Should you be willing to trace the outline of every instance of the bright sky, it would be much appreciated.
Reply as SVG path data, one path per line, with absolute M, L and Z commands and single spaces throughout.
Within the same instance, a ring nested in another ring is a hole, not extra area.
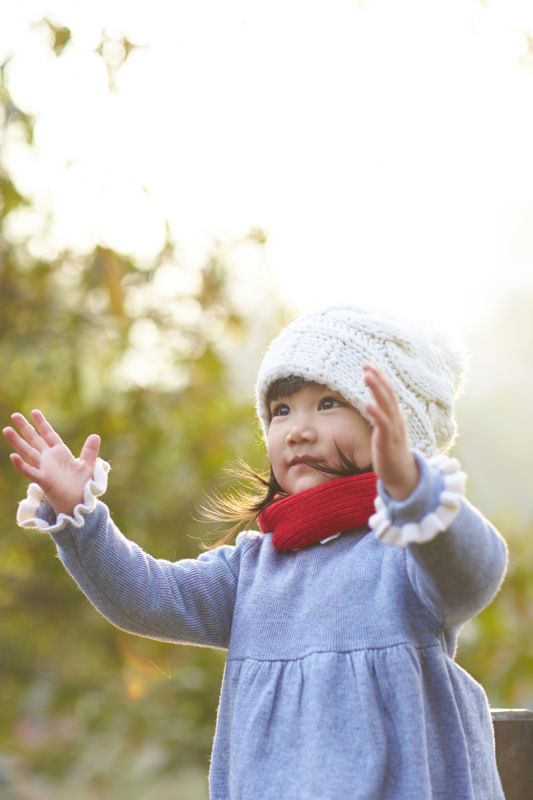
M 198 263 L 212 236 L 237 236 L 258 225 L 270 234 L 266 256 L 282 296 L 294 309 L 346 299 L 384 307 L 464 333 L 487 317 L 507 289 L 533 287 L 533 55 L 527 56 L 528 34 L 533 36 L 532 0 L 271 0 L 151 0 L 3 0 L 0 10 L 0 59 L 12 53 L 8 79 L 16 103 L 38 116 L 36 131 L 38 156 L 32 159 L 15 141 L 7 156 L 23 190 L 35 193 L 55 210 L 54 242 L 88 250 L 97 242 L 143 256 L 159 249 L 165 217 L 190 264 Z M 118 75 L 118 94 L 109 94 L 104 63 L 93 53 L 103 30 L 148 47 L 134 51 Z M 56 59 L 30 24 L 46 16 L 73 29 L 73 43 Z M 21 235 L 34 223 L 22 214 L 12 222 L 13 233 Z

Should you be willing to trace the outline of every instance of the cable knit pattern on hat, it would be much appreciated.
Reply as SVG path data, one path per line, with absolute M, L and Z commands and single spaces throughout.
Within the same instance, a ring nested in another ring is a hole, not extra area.
M 363 363 L 371 362 L 381 369 L 391 382 L 406 420 L 410 445 L 429 456 L 446 451 L 453 443 L 456 433 L 454 413 L 454 400 L 462 387 L 466 366 L 465 353 L 445 341 L 443 337 L 429 334 L 413 323 L 395 317 L 384 311 L 345 304 L 339 304 L 305 314 L 294 321 L 272 342 L 261 364 L 256 389 L 257 412 L 266 434 L 271 421 L 267 400 L 268 388 L 277 380 L 292 375 L 325 385 L 340 393 L 372 424 L 372 419 L 365 410 L 365 403 L 372 399 L 363 377 Z

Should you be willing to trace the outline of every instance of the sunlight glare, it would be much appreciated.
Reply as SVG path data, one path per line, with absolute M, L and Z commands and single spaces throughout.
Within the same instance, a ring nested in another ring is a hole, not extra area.
M 516 246 L 524 223 L 533 218 L 533 69 L 521 66 L 533 20 L 530 2 L 494 2 L 484 9 L 479 2 L 415 0 L 399 4 L 390 0 L 272 3 L 155 0 L 149 7 L 125 3 L 41 1 L 20 5 L 11 2 L 11 33 L 15 55 L 10 71 L 12 91 L 20 105 L 37 114 L 36 138 L 41 166 L 35 173 L 21 155 L 16 171 L 29 192 L 50 196 L 55 215 L 54 238 L 82 251 L 98 242 L 145 258 L 162 246 L 166 218 L 184 253 L 199 262 L 212 236 L 236 236 L 257 225 L 271 234 L 266 253 L 282 293 L 292 307 L 302 307 L 346 298 L 392 308 L 401 302 L 405 313 L 465 329 L 487 314 L 504 286 L 532 285 L 532 247 Z M 117 74 L 118 94 L 109 94 L 106 67 L 93 51 L 104 27 L 119 39 L 123 32 L 139 45 Z M 56 60 L 28 24 L 47 14 L 71 27 L 75 43 Z

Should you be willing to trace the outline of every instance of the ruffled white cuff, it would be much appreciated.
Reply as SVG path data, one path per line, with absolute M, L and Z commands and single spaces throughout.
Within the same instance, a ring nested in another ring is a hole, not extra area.
M 60 531 L 68 524 L 81 529 L 85 523 L 83 515 L 93 511 L 96 503 L 96 499 L 106 491 L 110 464 L 98 458 L 95 465 L 93 478 L 88 480 L 84 488 L 84 501 L 75 506 L 72 517 L 63 513 L 58 514 L 55 524 L 50 525 L 48 521 L 36 515 L 39 507 L 45 499 L 45 493 L 37 483 L 31 483 L 28 489 L 26 498 L 20 502 L 17 513 L 17 524 L 24 528 L 33 528 L 45 533 L 54 533 Z
M 441 471 L 444 476 L 444 489 L 440 494 L 438 507 L 417 523 L 406 523 L 399 526 L 393 525 L 387 507 L 379 495 L 374 500 L 376 512 L 369 520 L 369 526 L 375 533 L 376 537 L 386 544 L 405 547 L 412 543 L 420 544 L 432 540 L 441 532 L 449 528 L 459 513 L 461 500 L 464 493 L 466 474 L 462 472 L 458 460 L 441 454 L 426 459 L 428 465 Z

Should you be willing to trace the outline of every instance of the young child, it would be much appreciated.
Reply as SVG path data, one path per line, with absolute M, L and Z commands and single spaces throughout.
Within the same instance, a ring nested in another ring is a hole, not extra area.
M 105 505 L 96 498 L 106 491 L 108 464 L 98 459 L 99 436 L 90 435 L 76 460 L 39 411 L 32 412 L 36 430 L 19 414 L 12 415 L 21 437 L 10 427 L 3 432 L 16 451 L 11 457 L 15 467 L 33 482 L 19 508 L 18 523 L 51 533 L 63 563 L 98 610 L 120 628 L 149 638 L 228 649 L 210 771 L 210 793 L 217 800 L 504 800 L 496 766 L 491 718 L 484 689 L 453 661 L 459 629 L 493 599 L 505 574 L 507 553 L 502 536 L 461 496 L 464 477 L 456 460 L 443 455 L 455 437 L 453 402 L 464 372 L 459 355 L 412 324 L 384 313 L 340 304 L 299 317 L 274 340 L 261 365 L 257 385 L 257 410 L 265 431 L 272 472 L 265 497 L 256 503 L 261 531 L 240 533 L 235 546 L 225 545 L 178 563 L 152 558 L 118 532 Z

